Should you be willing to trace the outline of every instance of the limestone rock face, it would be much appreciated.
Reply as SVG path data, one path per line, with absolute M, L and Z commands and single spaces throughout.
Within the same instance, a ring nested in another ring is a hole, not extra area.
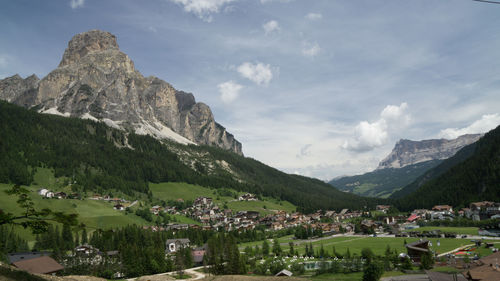
M 202 103 L 197 103 L 192 94 L 176 90 L 168 83 L 156 77 L 145 77 L 135 69 L 134 64 L 128 56 L 120 51 L 114 35 L 103 31 L 94 30 L 75 35 L 68 44 L 59 67 L 40 80 L 34 75 L 23 80 L 18 74 L 0 81 L 0 98 L 28 108 L 35 107 L 41 112 L 84 118 L 101 120 L 114 127 L 133 131 L 140 134 L 148 134 L 158 138 L 167 138 L 182 143 L 191 143 L 213 145 L 242 155 L 242 145 L 220 125 L 216 123 L 209 107 Z
M 463 147 L 475 142 L 483 135 L 481 134 L 470 134 L 468 135 L 464 135 L 452 140 L 442 139 L 436 139 L 417 141 L 402 139 L 396 143 L 395 147 L 389 155 L 379 163 L 378 169 L 393 168 L 401 168 L 410 165 L 432 160 L 438 160 L 450 158 Z

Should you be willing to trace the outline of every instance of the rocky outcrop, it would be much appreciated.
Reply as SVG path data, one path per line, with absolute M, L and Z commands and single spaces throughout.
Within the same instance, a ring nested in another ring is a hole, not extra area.
M 40 80 L 35 75 L 24 79 L 16 75 L 0 81 L 0 98 L 28 108 L 36 107 L 40 112 L 90 119 L 101 120 L 111 126 L 141 134 L 149 134 L 158 138 L 167 138 L 182 143 L 193 143 L 217 146 L 242 155 L 242 145 L 219 124 L 215 122 L 212 112 L 206 104 L 196 102 L 192 94 L 176 90 L 168 83 L 156 77 L 145 77 L 136 70 L 131 59 L 119 49 L 115 36 L 108 32 L 94 30 L 75 35 L 68 44 L 59 67 Z
M 389 155 L 379 163 L 378 169 L 393 168 L 401 168 L 410 165 L 432 160 L 440 160 L 450 158 L 463 147 L 475 142 L 483 135 L 481 134 L 470 134 L 461 136 L 454 140 L 440 139 L 436 139 L 417 141 L 402 139 L 396 143 L 395 147 Z

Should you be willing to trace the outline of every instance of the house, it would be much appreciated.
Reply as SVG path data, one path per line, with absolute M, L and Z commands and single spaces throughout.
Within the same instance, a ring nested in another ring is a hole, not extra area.
M 390 205 L 377 205 L 376 208 L 377 211 L 380 211 L 384 213 L 387 213 L 390 208 Z
M 275 275 L 277 277 L 281 276 L 285 276 L 289 277 L 293 275 L 293 273 L 285 269 L 282 270 Z
M 45 194 L 45 198 L 51 198 L 55 197 L 55 193 L 51 191 L 49 191 Z
M 89 255 L 100 252 L 98 251 L 100 250 L 96 248 L 91 245 L 87 244 L 83 244 L 83 245 L 78 246 L 74 248 L 74 252 L 78 254 L 79 254 Z
M 49 190 L 44 188 L 43 188 L 39 190 L 38 189 L 38 194 L 42 196 L 43 197 L 45 197 L 47 193 L 48 191 L 49 193 Z
M 475 202 L 470 204 L 470 210 L 472 218 L 472 219 L 477 221 L 479 220 L 483 220 L 488 219 L 492 216 L 499 214 L 500 214 L 500 203 L 498 203 L 487 201 L 484 201 L 480 202 Z
M 190 243 L 190 240 L 187 238 L 181 238 L 179 239 L 167 239 L 166 244 L 166 250 L 167 254 L 174 253 L 180 248 L 189 247 Z
M 203 265 L 203 260 L 208 246 L 205 244 L 204 246 L 200 247 L 198 247 L 192 250 L 193 261 L 196 266 L 200 266 Z
M 113 207 L 116 211 L 117 210 L 121 211 L 125 210 L 125 209 L 124 205 L 123 205 L 119 203 L 117 204 Z
M 416 214 L 411 214 L 409 218 L 406 220 L 409 222 L 415 222 L 415 221 L 420 219 L 420 216 Z
M 23 260 L 27 260 L 40 257 L 43 256 L 49 256 L 53 253 L 49 252 L 38 252 L 35 251 L 31 252 L 27 252 L 9 253 L 7 256 L 9 263 L 10 264 Z
M 56 261 L 48 256 L 41 256 L 36 258 L 25 260 L 20 260 L 11 264 L 16 267 L 22 270 L 24 270 L 30 273 L 43 274 L 50 274 L 55 275 L 55 273 L 64 269 L 64 267 Z
M 405 245 L 407 249 L 408 254 L 413 261 L 416 262 L 420 262 L 422 254 L 430 253 L 429 244 L 429 240 L 422 240 L 420 241 L 416 241 Z
M 59 199 L 65 199 L 67 198 L 67 194 L 64 192 L 56 192 L 58 193 L 54 193 L 54 197 L 55 197 Z
M 478 281 L 495 280 L 500 280 L 500 267 L 499 263 L 500 259 L 500 251 L 493 254 L 480 259 L 478 262 L 479 266 L 470 269 L 464 273 L 468 280 Z
M 242 195 L 237 199 L 240 201 L 258 201 L 258 200 L 255 195 L 250 193 L 246 193 L 246 194 Z

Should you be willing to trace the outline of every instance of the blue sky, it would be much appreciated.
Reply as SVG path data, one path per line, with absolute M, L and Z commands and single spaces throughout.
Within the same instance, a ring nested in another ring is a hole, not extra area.
M 116 0 L 54 0 L 48 1 L 0 0 L 0 79 L 18 73 L 23 76 L 35 73 L 41 78 L 57 67 L 68 42 L 74 34 L 93 29 L 106 30 L 116 35 L 121 50 L 129 55 L 138 70 L 145 76 L 154 75 L 170 83 L 177 89 L 193 93 L 197 100 L 209 105 L 218 121 L 242 142 L 245 155 L 285 171 L 326 179 L 347 174 L 357 174 L 374 169 L 400 138 L 417 140 L 443 137 L 452 138 L 465 133 L 484 132 L 500 124 L 500 5 L 482 3 L 469 0 L 337 0 L 152 0 L 148 1 Z

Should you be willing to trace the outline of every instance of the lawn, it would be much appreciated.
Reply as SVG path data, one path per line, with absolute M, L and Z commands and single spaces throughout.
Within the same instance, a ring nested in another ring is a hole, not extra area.
M 478 235 L 478 228 L 476 227 L 449 227 L 429 226 L 425 226 L 427 227 L 422 227 L 415 229 L 409 230 L 405 230 L 406 232 L 415 231 L 421 232 L 425 231 L 440 230 L 443 232 L 450 232 L 460 234 L 474 235 Z
M 363 248 L 370 248 L 376 255 L 383 255 L 388 244 L 392 250 L 396 249 L 400 253 L 406 253 L 406 249 L 404 245 L 404 241 L 410 243 L 418 240 L 418 238 L 371 237 L 340 236 L 319 241 L 313 242 L 312 243 L 316 252 L 323 245 L 324 249 L 330 253 L 331 253 L 334 246 L 337 253 L 345 254 L 348 248 L 351 254 L 360 254 Z M 430 240 L 432 244 L 431 248 L 439 254 L 453 250 L 462 246 L 472 244 L 469 239 L 440 238 L 442 239 L 432 238 Z M 288 241 L 294 241 L 294 249 L 299 251 L 299 254 L 304 254 L 305 250 L 305 244 L 309 245 L 308 240 L 291 240 L 290 236 L 278 239 L 278 242 L 283 243 L 281 247 L 285 252 L 289 250 Z M 243 243 L 239 248 L 243 250 L 247 246 L 252 246 L 259 245 L 261 248 L 262 241 L 257 242 Z M 440 240 L 440 246 L 437 246 L 437 240 Z M 273 245 L 269 242 L 271 247 Z

